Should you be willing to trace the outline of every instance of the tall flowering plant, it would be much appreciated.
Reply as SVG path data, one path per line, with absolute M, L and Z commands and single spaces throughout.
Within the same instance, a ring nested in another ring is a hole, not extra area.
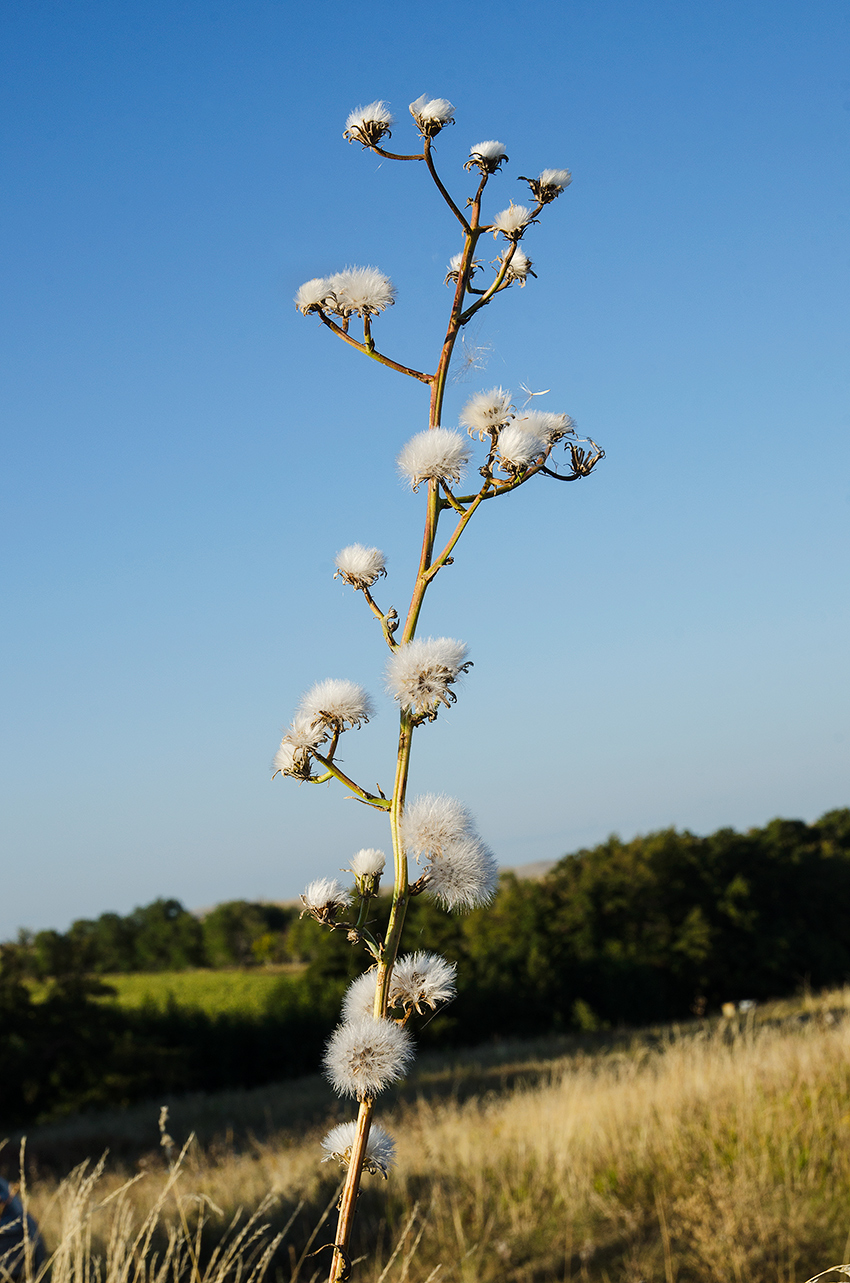
M 341 735 L 368 722 L 374 708 L 367 692 L 352 680 L 323 680 L 306 692 L 274 759 L 275 773 L 311 784 L 337 779 L 360 802 L 386 813 L 389 823 L 394 877 L 391 909 L 385 932 L 379 933 L 369 915 L 387 862 L 382 850 L 361 850 L 351 858 L 349 886 L 327 877 L 312 881 L 302 896 L 304 911 L 332 930 L 344 930 L 353 946 L 366 950 L 373 964 L 348 988 L 339 1025 L 327 1045 L 324 1068 L 336 1092 L 357 1102 L 357 1119 L 335 1126 L 322 1141 L 326 1155 L 346 1168 L 329 1281 L 346 1280 L 350 1271 L 348 1249 L 362 1172 L 386 1176 L 393 1162 L 394 1142 L 373 1119 L 376 1096 L 405 1073 L 413 1055 L 410 1028 L 418 1017 L 451 1000 L 455 992 L 455 966 L 435 953 L 400 953 L 406 910 L 411 897 L 425 893 L 453 912 L 488 904 L 497 886 L 497 865 L 464 805 L 445 794 L 406 797 L 414 733 L 456 702 L 455 683 L 471 666 L 464 643 L 453 638 L 416 635 L 426 593 L 443 567 L 450 563 L 463 531 L 484 502 L 506 496 L 538 476 L 570 482 L 588 475 L 604 455 L 592 440 L 580 441 L 569 414 L 516 406 L 510 392 L 498 386 L 475 394 L 461 410 L 459 428 L 442 426 L 443 402 L 455 345 L 465 326 L 499 294 L 536 276 L 520 241 L 572 179 L 566 169 L 547 169 L 529 179 L 530 204 L 513 204 L 482 221 L 484 190 L 508 159 L 502 143 L 491 139 L 472 146 L 465 166 L 475 187 L 462 209 L 439 177 L 433 157 L 433 139 L 455 119 L 451 102 L 422 96 L 409 106 L 421 148 L 412 154 L 398 154 L 385 147 L 395 122 L 384 101 L 356 109 L 347 119 L 344 137 L 389 160 L 423 162 L 459 227 L 462 245 L 449 264 L 445 284 L 453 290 L 448 322 L 434 373 L 408 367 L 377 348 L 372 324 L 396 299 L 392 282 L 374 267 L 355 267 L 302 284 L 294 302 L 304 316 L 315 316 L 334 335 L 364 355 L 423 384 L 429 396 L 428 426 L 403 445 L 397 467 L 414 492 L 423 491 L 425 518 L 419 566 L 404 620 L 395 609 L 381 610 L 374 589 L 387 570 L 381 550 L 355 543 L 336 554 L 336 575 L 361 595 L 379 622 L 388 651 L 386 683 L 399 707 L 399 738 L 392 795 L 373 794 L 354 781 L 336 761 Z M 460 493 L 476 444 L 481 458 L 476 485 Z M 496 240 L 496 258 L 487 263 L 479 255 L 488 234 Z M 559 444 L 567 448 L 560 469 L 553 454 Z M 439 537 L 444 517 L 451 529 Z

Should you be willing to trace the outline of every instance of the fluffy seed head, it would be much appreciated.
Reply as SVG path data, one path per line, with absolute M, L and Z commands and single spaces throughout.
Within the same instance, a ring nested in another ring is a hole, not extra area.
M 520 176 L 524 181 L 528 182 L 533 195 L 542 204 L 548 203 L 555 199 L 572 181 L 571 171 L 564 169 L 549 169 L 543 170 L 537 178 L 532 179 Z
M 498 881 L 498 866 L 494 856 L 478 837 L 470 837 L 449 846 L 427 871 L 427 892 L 450 910 L 468 910 L 489 903 L 495 892 Z
M 458 253 L 453 255 L 449 262 L 447 274 L 445 278 L 445 284 L 456 283 L 459 278 L 462 264 L 463 254 Z M 473 258 L 468 280 L 470 280 L 481 267 L 481 262 Z
M 474 145 L 470 150 L 469 160 L 465 163 L 464 168 L 469 170 L 477 166 L 482 173 L 492 174 L 500 167 L 501 163 L 508 159 L 505 148 L 501 142 L 490 140 Z
M 513 417 L 513 410 L 510 391 L 506 391 L 499 386 L 475 394 L 462 409 L 459 416 L 460 423 L 467 428 L 470 436 L 478 434 L 480 441 L 487 434 L 497 431 Z
M 448 428 L 436 427 L 421 432 L 410 439 L 399 454 L 397 462 L 399 470 L 410 482 L 411 488 L 415 491 L 423 481 L 431 479 L 459 482 L 470 456 L 469 446 L 460 434 Z
M 516 425 L 524 431 L 532 433 L 550 446 L 556 443 L 564 436 L 574 431 L 575 425 L 569 415 L 542 411 L 530 410 L 520 415 L 516 421 Z
M 344 1024 L 349 1024 L 359 1019 L 374 1018 L 374 1007 L 376 992 L 376 971 L 374 967 L 363 973 L 350 983 L 343 998 L 342 1007 L 342 1016 Z
M 423 1015 L 423 1006 L 434 1010 L 438 1005 L 452 1000 L 456 994 L 455 980 L 457 967 L 436 953 L 418 951 L 398 958 L 394 967 L 390 982 L 389 999 L 391 1006 L 414 1010 Z
M 356 877 L 371 876 L 382 873 L 385 867 L 386 859 L 384 852 L 379 849 L 362 849 L 353 856 L 350 862 L 350 868 Z
M 311 882 L 300 897 L 303 907 L 301 917 L 306 913 L 323 923 L 331 921 L 339 910 L 344 909 L 350 902 L 350 894 L 337 879 L 320 878 Z
M 372 1123 L 366 1145 L 364 1165 L 367 1172 L 374 1175 L 379 1174 L 386 1178 L 393 1165 L 395 1158 L 395 1143 L 380 1125 Z M 321 1161 L 337 1160 L 344 1169 L 349 1166 L 352 1148 L 357 1134 L 357 1123 L 352 1121 L 339 1124 L 330 1130 L 321 1143 L 326 1157 Z
M 432 720 L 436 717 L 440 702 L 447 707 L 457 699 L 450 689 L 461 672 L 465 672 L 470 665 L 466 659 L 467 649 L 463 643 L 449 638 L 416 639 L 399 647 L 393 653 L 387 665 L 387 682 L 389 690 L 404 709 L 409 709 L 415 714 Z
M 379 549 L 355 543 L 338 552 L 335 559 L 336 570 L 333 578 L 339 577 L 356 589 L 371 587 L 380 576 L 386 575 L 386 567 L 384 555 Z
M 454 106 L 446 99 L 428 99 L 427 95 L 423 94 L 416 100 L 410 104 L 410 111 L 423 137 L 434 137 L 446 125 L 454 122 Z
M 330 291 L 327 278 L 313 278 L 300 286 L 294 300 L 297 309 L 306 315 L 310 312 L 324 309 L 328 303 Z M 331 297 L 330 302 L 334 302 Z
M 505 281 L 509 283 L 516 281 L 523 287 L 526 283 L 528 276 L 537 277 L 532 268 L 532 261 L 517 244 L 509 261 L 505 275 Z M 500 267 L 504 256 L 496 264 Z
M 495 237 L 500 231 L 508 240 L 518 240 L 531 222 L 536 221 L 532 217 L 532 211 L 525 206 L 516 205 L 512 201 L 508 208 L 502 211 L 495 217 L 491 226 Z
M 401 825 L 402 842 L 407 852 L 430 862 L 440 857 L 449 847 L 474 835 L 474 822 L 470 812 L 460 801 L 442 794 L 424 794 L 407 803 L 402 816 Z
M 326 738 L 327 733 L 324 727 L 314 725 L 309 717 L 299 712 L 295 716 L 289 729 L 282 739 L 280 746 L 273 760 L 274 772 L 303 779 L 309 778 L 311 772 L 310 763 L 310 750 L 319 747 Z
M 511 473 L 520 472 L 532 464 L 547 449 L 545 439 L 532 431 L 523 429 L 517 421 L 505 427 L 499 434 L 497 446 L 499 461 L 504 470 Z
M 328 308 L 332 313 L 345 317 L 355 314 L 362 317 L 379 313 L 395 302 L 395 289 L 389 278 L 374 267 L 350 267 L 327 278 Z
M 330 1038 L 324 1057 L 325 1072 L 337 1094 L 362 1099 L 375 1096 L 404 1074 L 413 1056 L 411 1039 L 405 1030 L 391 1020 L 363 1017 L 338 1026 Z
M 361 722 L 367 722 L 373 713 L 372 701 L 361 685 L 342 679 L 328 679 L 316 684 L 303 696 L 299 711 L 311 719 L 313 726 L 326 726 L 342 730 L 349 726 L 360 726 Z
M 365 147 L 375 146 L 386 135 L 391 135 L 391 127 L 395 122 L 385 102 L 378 100 L 364 107 L 359 107 L 349 114 L 343 135 L 349 142 L 358 141 Z

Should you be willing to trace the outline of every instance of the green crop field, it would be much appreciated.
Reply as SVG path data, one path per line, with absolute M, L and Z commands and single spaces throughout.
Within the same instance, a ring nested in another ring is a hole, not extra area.
M 272 992 L 297 974 L 300 968 L 262 969 L 253 970 L 218 970 L 204 969 L 149 973 L 112 974 L 103 976 L 102 980 L 116 990 L 116 996 L 105 1001 L 113 1001 L 127 1008 L 138 1008 L 149 1004 L 163 1010 L 172 1000 L 180 1006 L 203 1011 L 210 1015 L 236 1013 L 261 1015 Z

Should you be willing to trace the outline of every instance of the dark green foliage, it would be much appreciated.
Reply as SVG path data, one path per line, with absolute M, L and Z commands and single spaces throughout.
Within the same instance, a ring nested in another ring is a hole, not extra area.
M 806 984 L 819 988 L 850 979 L 850 810 L 835 810 L 813 825 L 779 819 L 743 834 L 725 828 L 705 838 L 668 829 L 623 843 L 617 838 L 565 858 L 539 883 L 505 876 L 493 905 L 465 916 L 448 916 L 425 896 L 412 900 L 405 929 L 403 950 L 432 949 L 459 963 L 457 1000 L 415 1030 L 420 1045 L 472 1044 L 491 1038 L 680 1018 L 728 1000 L 781 996 Z M 0 974 L 0 1125 L 10 1126 L 87 1106 L 118 1104 L 157 1093 L 254 1085 L 315 1070 L 347 983 L 370 962 L 364 950 L 291 908 L 234 902 L 220 906 L 200 922 L 176 901 L 160 900 L 124 918 L 114 914 L 75 923 L 67 934 L 44 932 L 1 947 Z M 96 1000 L 104 988 L 90 973 L 206 965 L 254 965 L 262 961 L 301 961 L 307 968 L 298 976 L 282 976 L 261 1016 L 212 1015 L 179 1007 L 130 1011 Z M 27 976 L 49 977 L 46 995 L 34 1000 Z M 376 928 L 386 919 L 390 902 L 381 899 L 373 910 Z

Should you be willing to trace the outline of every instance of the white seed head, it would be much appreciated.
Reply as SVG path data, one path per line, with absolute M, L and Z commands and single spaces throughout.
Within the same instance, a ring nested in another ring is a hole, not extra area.
M 513 417 L 513 408 L 510 391 L 506 391 L 499 386 L 473 395 L 460 412 L 459 419 L 460 423 L 467 428 L 470 436 L 477 434 L 482 441 L 488 433 L 496 432 Z
M 374 1009 L 377 975 L 374 966 L 360 975 L 349 985 L 343 998 L 341 1013 L 344 1023 L 348 1024 L 359 1019 L 374 1018 Z
M 447 274 L 445 278 L 445 284 L 456 283 L 459 278 L 462 264 L 463 252 L 453 255 L 449 262 Z M 471 265 L 468 279 L 471 280 L 481 266 L 480 260 L 473 259 Z
M 454 107 L 447 99 L 430 99 L 424 94 L 410 104 L 410 111 L 420 131 L 424 137 L 433 137 L 446 125 L 454 122 Z
M 356 589 L 371 587 L 380 576 L 386 575 L 386 565 L 384 555 L 378 548 L 370 547 L 355 543 L 338 552 L 335 559 L 336 570 L 333 578 L 339 577 Z
M 517 280 L 522 288 L 526 283 L 528 276 L 537 277 L 532 268 L 532 261 L 517 244 L 509 261 L 505 275 L 505 281 L 510 284 Z M 503 255 L 496 266 L 500 266 L 505 256 Z
M 380 875 L 384 870 L 386 862 L 385 852 L 377 849 L 364 849 L 359 850 L 351 859 L 350 864 L 351 870 L 357 878 L 368 876 Z
M 349 114 L 343 136 L 351 142 L 358 141 L 365 147 L 375 146 L 385 135 L 391 134 L 391 127 L 395 122 L 385 102 L 378 100 L 364 107 L 359 107 Z
M 377 314 L 394 303 L 395 289 L 389 278 L 374 267 L 350 267 L 327 278 L 328 300 L 328 311 L 344 317 L 354 314 L 362 316 Z
M 564 436 L 574 431 L 575 424 L 569 415 L 543 411 L 529 410 L 518 416 L 516 420 L 516 426 L 527 432 L 530 432 L 550 446 L 556 443 Z
M 479 838 L 471 837 L 460 841 L 448 847 L 438 859 L 434 861 L 427 873 L 427 891 L 448 910 L 468 910 L 489 903 L 492 899 L 498 883 L 498 866 L 494 856 Z
M 274 773 L 279 773 L 303 779 L 309 778 L 311 772 L 310 763 L 310 750 L 319 747 L 327 737 L 327 730 L 321 726 L 315 726 L 310 718 L 299 712 L 295 716 L 277 751 L 273 760 Z
M 301 286 L 297 292 L 294 301 L 297 308 L 305 315 L 313 311 L 324 309 L 328 303 L 330 292 L 327 278 L 313 278 Z M 330 301 L 331 305 L 333 301 L 332 295 Z
M 499 461 L 505 471 L 515 473 L 523 470 L 532 464 L 547 448 L 545 439 L 530 431 L 524 430 L 517 421 L 504 427 L 498 437 L 497 448 Z
M 475 832 L 473 817 L 467 808 L 458 800 L 442 794 L 424 794 L 407 803 L 401 817 L 401 835 L 404 849 L 418 859 L 423 858 L 430 862 L 440 857 L 450 846 L 473 836 Z
M 502 143 L 495 140 L 489 140 L 475 145 L 471 148 L 469 160 L 465 163 L 464 168 L 469 170 L 476 166 L 484 173 L 491 174 L 495 172 L 503 162 L 508 159 L 505 148 Z
M 372 1122 L 366 1146 L 364 1164 L 365 1170 L 373 1175 L 379 1174 L 386 1178 L 395 1161 L 395 1142 L 380 1125 Z M 357 1134 L 357 1123 L 352 1121 L 338 1124 L 322 1139 L 321 1146 L 325 1153 L 324 1162 L 336 1159 L 344 1169 L 350 1165 L 351 1153 Z
M 423 1015 L 422 1007 L 427 1007 L 433 1010 L 440 1004 L 450 1001 L 456 996 L 456 965 L 435 953 L 418 951 L 398 958 L 394 966 L 389 986 L 389 1001 L 391 1006 L 407 1009 L 413 1008 Z
M 329 1040 L 324 1058 L 325 1072 L 337 1094 L 351 1096 L 361 1100 L 376 1095 L 403 1076 L 413 1056 L 413 1049 L 409 1034 L 392 1020 L 363 1017 L 338 1026 Z
M 532 220 L 532 211 L 523 205 L 516 205 L 512 201 L 509 207 L 499 213 L 494 219 L 491 225 L 495 237 L 500 232 L 510 240 L 517 240 Z
M 329 922 L 338 911 L 347 907 L 351 898 L 349 893 L 337 879 L 319 878 L 309 884 L 300 898 L 303 906 L 301 917 L 306 912 L 321 922 Z
M 436 427 L 422 431 L 409 440 L 399 454 L 397 462 L 399 470 L 409 481 L 412 489 L 416 490 L 423 481 L 432 479 L 459 482 L 471 454 L 468 444 L 460 434 L 448 428 Z
M 313 725 L 344 729 L 348 726 L 360 726 L 361 722 L 367 722 L 373 713 L 372 701 L 361 685 L 342 679 L 328 679 L 314 685 L 302 698 L 299 712 L 310 718 Z
M 542 204 L 547 204 L 556 198 L 573 181 L 569 169 L 544 169 L 537 178 L 520 177 L 527 182 L 536 200 Z
M 414 640 L 398 647 L 393 653 L 387 665 L 387 684 L 390 691 L 403 708 L 433 720 L 441 703 L 448 707 L 457 699 L 450 689 L 461 672 L 466 670 L 469 665 L 466 659 L 467 649 L 463 643 L 449 638 L 427 638 Z

